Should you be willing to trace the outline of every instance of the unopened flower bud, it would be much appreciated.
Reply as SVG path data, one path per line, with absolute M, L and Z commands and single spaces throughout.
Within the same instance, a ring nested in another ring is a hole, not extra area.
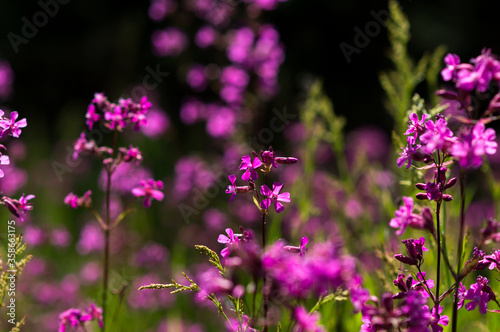
M 420 190 L 425 190 L 426 188 L 426 184 L 424 183 L 419 183 L 415 184 L 415 187 Z
M 418 193 L 417 195 L 416 193 L 416 198 L 420 200 L 427 200 L 427 194 L 425 193 Z
M 444 188 L 445 189 L 447 189 L 453 187 L 457 182 L 457 177 L 453 177 L 455 178 L 451 178 L 446 184 Z
M 401 254 L 398 254 L 394 255 L 394 259 L 395 258 L 401 262 L 405 264 L 412 265 L 417 265 L 418 261 L 415 259 L 407 257 Z
M 440 89 L 435 92 L 436 95 L 441 97 L 445 99 L 452 100 L 456 100 L 458 99 L 458 95 L 456 92 L 444 89 Z
M 447 194 L 443 194 L 442 197 L 443 200 L 447 202 L 452 201 L 453 199 L 453 197 L 451 195 Z

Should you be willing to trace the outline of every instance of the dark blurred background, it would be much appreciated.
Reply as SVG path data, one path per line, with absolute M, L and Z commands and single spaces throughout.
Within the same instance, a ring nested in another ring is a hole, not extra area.
M 156 58 L 151 51 L 151 32 L 168 24 L 168 19 L 161 23 L 152 22 L 147 15 L 149 1 L 85 1 L 74 0 L 59 5 L 58 12 L 26 43 L 18 44 L 19 51 L 15 53 L 7 35 L 12 32 L 22 37 L 23 16 L 31 22 L 41 7 L 37 1 L 4 1 L 0 6 L 0 57 L 9 61 L 15 74 L 14 93 L 7 104 L 9 108 L 19 110 L 36 129 L 27 130 L 26 135 L 46 138 L 52 142 L 71 133 L 68 112 L 73 111 L 83 113 L 94 92 L 105 91 L 112 100 L 117 98 L 132 84 L 140 82 L 145 73 L 144 68 L 159 63 L 169 72 L 176 73 L 176 62 Z M 339 46 L 343 42 L 354 45 L 355 26 L 362 30 L 374 19 L 370 11 L 388 10 L 386 1 L 341 1 L 321 0 L 309 1 L 291 0 L 281 4 L 277 10 L 265 14 L 265 19 L 277 26 L 286 49 L 286 58 L 280 74 L 281 92 L 275 100 L 276 106 L 286 105 L 292 109 L 296 108 L 296 97 L 301 90 L 300 80 L 310 75 L 324 79 L 326 92 L 333 100 L 337 113 L 347 116 L 349 128 L 368 123 L 379 125 L 386 129 L 390 128 L 389 118 L 384 111 L 382 102 L 384 95 L 378 82 L 378 72 L 392 66 L 387 58 L 388 43 L 386 29 L 382 28 L 380 33 L 370 38 L 369 42 L 348 64 Z M 443 44 L 466 60 L 479 54 L 483 47 L 491 47 L 494 53 L 499 53 L 498 27 L 491 1 L 477 1 L 468 5 L 460 5 L 454 1 L 401 1 L 401 6 L 410 19 L 412 35 L 410 50 L 412 57 L 417 58 Z M 159 86 L 160 102 L 175 124 L 179 124 L 176 96 L 183 92 L 173 79 Z

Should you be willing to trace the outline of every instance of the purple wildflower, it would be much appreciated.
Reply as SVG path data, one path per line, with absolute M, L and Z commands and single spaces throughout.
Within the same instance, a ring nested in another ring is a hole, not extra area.
M 3 118 L 0 122 L 0 127 L 2 130 L 0 134 L 0 137 L 4 137 L 6 134 L 10 134 L 12 136 L 17 138 L 19 137 L 21 133 L 21 129 L 19 128 L 23 128 L 27 126 L 27 121 L 25 117 L 17 122 L 16 123 L 16 119 L 19 117 L 18 112 L 15 112 L 15 111 L 10 113 L 10 119 L 7 118 Z
M 456 140 L 456 137 L 454 137 L 452 131 L 448 128 L 447 121 L 443 117 L 439 117 L 438 119 L 434 121 L 430 120 L 425 123 L 425 127 L 426 131 L 420 136 L 420 140 L 423 144 L 421 149 L 423 153 L 430 154 L 437 150 L 444 151 L 446 152 Z
M 253 181 L 257 179 L 258 175 L 255 169 L 261 166 L 262 164 L 261 160 L 257 157 L 254 157 L 253 161 L 251 161 L 251 159 L 250 155 L 247 155 L 242 157 L 242 161 L 238 169 L 241 170 L 245 170 L 245 172 L 242 176 L 243 181 Z
M 144 201 L 143 203 L 144 207 L 148 208 L 151 206 L 151 202 L 153 198 L 159 201 L 163 200 L 164 196 L 163 192 L 159 191 L 163 189 L 163 182 L 159 180 L 157 181 L 152 179 L 146 180 L 148 181 L 143 180 L 139 183 L 141 187 L 136 187 L 131 190 L 133 195 L 137 197 L 141 197 L 144 196 Z
M 88 107 L 86 115 L 87 120 L 86 123 L 88 126 L 91 131 L 93 128 L 94 123 L 99 121 L 101 119 L 101 115 L 97 114 L 96 111 L 95 106 L 94 104 L 90 104 Z
M 251 319 L 246 315 L 243 315 L 240 322 L 238 319 L 233 318 L 229 318 L 229 322 L 226 322 L 226 326 L 228 330 L 228 331 L 235 332 L 257 332 L 259 331 L 255 329 L 250 326 Z
M 420 143 L 413 146 L 410 143 L 410 137 L 408 137 L 408 144 L 406 147 L 402 148 L 404 150 L 399 154 L 400 156 L 397 160 L 397 166 L 401 168 L 406 161 L 407 165 L 406 169 L 409 169 L 411 165 L 414 156 L 420 148 L 421 147 Z
M 103 326 L 103 322 L 102 309 L 97 307 L 96 307 L 94 303 L 92 303 L 88 309 L 81 315 L 80 320 L 82 322 L 89 321 L 95 319 L 97 320 L 99 325 L 102 330 Z
M 399 210 L 395 211 L 395 218 L 392 218 L 389 223 L 389 226 L 395 228 L 400 228 L 396 232 L 397 235 L 402 235 L 405 231 L 408 226 L 412 227 L 413 226 L 419 226 L 416 228 L 420 228 L 420 226 L 423 222 L 423 216 L 413 213 L 414 207 L 414 202 L 412 197 L 408 197 L 404 196 L 403 199 L 404 205 L 400 206 Z
M 137 148 L 130 145 L 128 149 L 124 148 L 119 148 L 119 152 L 123 155 L 122 160 L 125 162 L 129 162 L 136 161 L 136 164 L 139 164 L 142 159 L 142 155 L 141 151 Z
M 104 116 L 105 120 L 109 122 L 107 124 L 111 130 L 117 129 L 120 130 L 126 126 L 126 124 L 125 120 L 126 114 L 124 114 L 122 109 L 120 106 L 116 106 L 109 110 L 105 110 Z
M 229 185 L 225 191 L 225 193 L 231 193 L 231 196 L 229 202 L 231 202 L 234 198 L 237 192 L 238 193 L 245 193 L 250 192 L 251 189 L 250 186 L 237 186 L 235 185 L 236 177 L 235 175 L 229 175 L 228 177 L 231 184 Z
M 299 247 L 295 246 L 284 246 L 283 249 L 290 251 L 298 252 L 299 254 L 299 256 L 304 256 L 307 250 L 307 248 L 306 246 L 309 241 L 309 239 L 305 236 L 301 238 Z
M 295 310 L 294 315 L 297 322 L 295 327 L 294 332 L 322 332 L 326 330 L 322 326 L 318 325 L 319 323 L 320 317 L 318 312 L 316 312 L 309 314 L 306 309 L 302 306 L 298 306 Z
M 219 243 L 228 245 L 228 246 L 221 251 L 221 256 L 225 258 L 229 256 L 231 252 L 231 251 L 230 247 L 238 245 L 239 239 L 234 233 L 232 229 L 230 228 L 226 228 L 225 232 L 229 235 L 228 236 L 221 234 L 219 235 L 218 240 Z
M 287 192 L 279 194 L 279 193 L 283 186 L 284 185 L 280 183 L 276 182 L 273 184 L 273 188 L 272 192 L 266 184 L 262 185 L 260 192 L 263 195 L 269 197 L 264 199 L 260 203 L 261 208 L 268 209 L 273 202 L 277 213 L 281 213 L 284 209 L 282 202 L 290 202 L 290 194 Z
M 428 249 L 424 247 L 425 240 L 423 236 L 417 240 L 412 238 L 401 241 L 404 243 L 406 248 L 407 256 L 400 254 L 393 256 L 400 261 L 406 264 L 413 265 L 421 265 L 423 262 L 423 251 L 428 251 Z
M 490 263 L 488 268 L 491 270 L 495 268 L 498 268 L 496 269 L 500 270 L 500 250 L 496 250 L 490 255 L 488 255 L 484 256 L 484 259 L 489 263 Z
M 8 165 L 10 164 L 10 160 L 9 156 L 5 155 L 1 155 L 3 156 L 0 156 L 0 165 Z M 0 178 L 3 178 L 5 174 L 3 170 L 0 169 Z
M 25 215 L 26 216 L 28 212 L 29 211 L 33 209 L 33 208 L 32 204 L 28 202 L 30 200 L 36 197 L 33 195 L 27 195 L 26 197 L 24 193 L 19 199 L 17 204 L 16 205 L 17 208 L 20 216 L 20 221 L 23 221 Z
M 438 307 L 438 311 L 436 314 L 436 307 L 433 307 L 431 311 L 430 323 L 431 329 L 432 327 L 432 332 L 440 332 L 444 331 L 442 326 L 447 326 L 449 322 L 449 317 L 446 315 L 441 315 L 443 309 L 442 305 Z M 428 306 L 423 306 L 427 307 L 428 310 Z
M 83 196 L 79 197 L 71 192 L 65 197 L 64 202 L 66 204 L 75 209 L 78 207 L 90 207 L 90 206 L 92 202 L 90 195 L 91 195 L 91 191 L 89 189 Z
M 418 291 L 423 298 L 427 298 L 431 296 L 429 294 L 427 291 L 424 286 L 424 279 L 425 281 L 425 285 L 430 289 L 432 289 L 435 285 L 433 280 L 431 279 L 425 279 L 426 273 L 427 272 L 418 272 L 417 275 L 418 280 L 412 280 L 412 284 L 411 286 L 414 290 Z
M 407 130 L 404 134 L 404 135 L 409 136 L 407 138 L 409 145 L 414 145 L 419 134 L 423 134 L 425 130 L 424 126 L 427 116 L 427 114 L 423 114 L 421 120 L 418 119 L 418 115 L 416 113 L 412 113 L 409 117 L 408 129 Z
M 453 156 L 458 159 L 460 166 L 464 168 L 469 168 L 476 169 L 482 165 L 482 156 L 486 154 L 491 155 L 496 154 L 497 144 L 495 140 L 496 136 L 495 130 L 491 128 L 485 129 L 484 123 L 479 122 L 467 133 L 465 133 L 460 136 L 460 140 L 454 143 L 450 151 Z
M 471 285 L 469 289 L 465 292 L 464 299 L 467 300 L 471 300 L 471 302 L 468 302 L 465 306 L 468 311 L 474 310 L 479 304 L 479 310 L 481 314 L 486 314 L 487 310 L 487 303 L 490 299 L 490 294 L 491 288 L 487 285 L 489 284 L 489 280 L 482 276 L 478 276 L 477 282 Z
M 457 307 L 458 309 L 462 308 L 464 304 L 466 291 L 467 291 L 465 287 L 462 283 L 463 282 L 459 282 L 458 292 L 457 296 L 458 300 Z
M 80 324 L 80 320 L 81 314 L 80 310 L 74 309 L 70 309 L 65 311 L 59 315 L 59 327 L 58 332 L 64 332 L 66 331 L 66 327 L 68 324 L 72 327 L 76 327 Z
M 445 56 L 444 61 L 447 66 L 441 72 L 442 77 L 444 81 L 448 81 L 452 80 L 455 76 L 456 71 L 457 67 L 460 63 L 460 58 L 455 54 L 449 53 Z

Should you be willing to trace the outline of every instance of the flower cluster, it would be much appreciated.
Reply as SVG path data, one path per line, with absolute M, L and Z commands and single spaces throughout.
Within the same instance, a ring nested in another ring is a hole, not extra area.
M 139 103 L 134 103 L 132 99 L 119 99 L 118 104 L 109 102 L 106 96 L 102 93 L 96 93 L 91 103 L 89 104 L 86 115 L 86 124 L 91 131 L 95 123 L 101 120 L 104 120 L 104 125 L 112 130 L 116 129 L 120 131 L 124 129 L 127 125 L 132 124 L 136 131 L 147 124 L 146 115 L 152 105 L 144 95 Z
M 236 193 L 245 193 L 252 192 L 255 198 L 259 203 L 260 208 L 267 211 L 271 205 L 274 205 L 276 212 L 281 213 L 284 209 L 283 202 L 290 203 L 290 196 L 289 192 L 281 193 L 280 192 L 284 185 L 278 182 L 274 182 L 272 190 L 265 183 L 261 186 L 259 192 L 256 188 L 255 182 L 258 178 L 258 174 L 257 170 L 259 169 L 266 174 L 266 183 L 267 181 L 267 175 L 273 167 L 277 168 L 279 164 L 295 164 L 299 159 L 292 157 L 275 157 L 274 150 L 270 146 L 269 150 L 261 151 L 260 154 L 253 152 L 253 160 L 250 155 L 246 155 L 241 158 L 241 162 L 238 169 L 245 171 L 240 178 L 249 184 L 246 186 L 238 186 L 235 184 L 236 180 L 236 175 L 229 175 L 230 184 L 227 188 L 225 192 L 231 194 L 230 202 L 233 200 Z M 266 197 L 261 200 L 260 195 Z
M 120 99 L 118 104 L 109 102 L 106 96 L 102 93 L 95 93 L 94 97 L 88 107 L 86 115 L 87 125 L 91 131 L 95 123 L 102 123 L 106 127 L 119 133 L 130 124 L 134 125 L 134 129 L 138 130 L 143 126 L 147 124 L 146 115 L 152 104 L 144 96 L 139 103 L 135 103 L 130 99 Z M 90 155 L 101 159 L 106 173 L 111 177 L 122 163 L 130 163 L 134 162 L 138 165 L 142 160 L 142 153 L 138 148 L 131 145 L 128 148 L 124 147 L 117 147 L 100 146 L 92 139 L 88 140 L 85 133 L 81 133 L 80 137 L 74 142 L 74 146 L 73 159 L 77 159 L 81 155 L 85 156 Z M 150 207 L 152 198 L 162 201 L 164 195 L 160 190 L 164 189 L 162 181 L 157 181 L 150 179 L 134 184 L 130 191 L 135 197 L 144 197 L 144 207 Z M 84 196 L 79 198 L 72 193 L 68 194 L 65 199 L 64 202 L 74 208 L 79 207 L 90 207 L 91 202 L 90 197 L 90 190 Z
M 11 112 L 9 116 L 5 116 L 4 112 L 0 109 L 0 139 L 9 136 L 19 138 L 22 132 L 22 128 L 27 127 L 27 120 L 24 118 L 17 120 L 19 116 L 18 112 Z M 33 209 L 32 203 L 27 202 L 35 197 L 34 195 L 27 195 L 23 194 L 18 200 L 4 195 L 0 196 L 0 204 L 6 206 L 11 213 L 22 221 L 23 221 L 28 211 Z M 0 165 L 10 165 L 11 163 L 9 156 L 5 154 L 8 150 L 4 145 L 0 144 Z M 0 169 L 0 176 L 5 182 L 5 172 Z
M 65 332 L 68 326 L 75 327 L 81 326 L 84 330 L 84 323 L 88 321 L 97 320 L 99 325 L 101 329 L 103 328 L 102 317 L 102 309 L 98 307 L 97 308 L 93 302 L 89 307 L 82 311 L 78 309 L 69 309 L 65 311 L 59 315 L 59 332 Z

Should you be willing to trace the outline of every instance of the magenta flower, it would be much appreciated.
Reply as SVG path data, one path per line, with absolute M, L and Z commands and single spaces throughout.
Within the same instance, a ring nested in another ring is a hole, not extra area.
M 17 138 L 19 137 L 21 133 L 21 129 L 19 128 L 23 128 L 27 126 L 27 121 L 25 117 L 17 122 L 16 121 L 17 117 L 18 119 L 18 112 L 13 111 L 10 115 L 10 119 L 5 118 L 1 120 L 0 121 L 0 128 L 2 128 L 2 130 L 0 134 L 0 137 L 4 137 L 6 134 L 10 134 L 12 136 Z
M 481 314 L 487 314 L 487 303 L 490 299 L 490 294 L 491 288 L 488 286 L 489 280 L 481 276 L 478 275 L 477 282 L 471 285 L 469 289 L 465 292 L 464 299 L 472 301 L 468 302 L 465 306 L 468 311 L 474 310 L 479 304 L 479 310 Z
M 437 150 L 444 151 L 446 152 L 456 140 L 456 137 L 453 136 L 453 132 L 449 128 L 446 119 L 441 117 L 434 121 L 430 120 L 425 123 L 426 131 L 420 136 L 420 140 L 422 143 L 422 147 L 421 149 L 423 153 L 430 154 Z
M 322 326 L 318 325 L 319 323 L 320 317 L 318 312 L 316 312 L 309 314 L 305 308 L 299 305 L 295 310 L 294 314 L 297 321 L 294 332 L 322 332 L 326 330 Z
M 231 184 L 229 185 L 225 191 L 225 193 L 231 193 L 231 196 L 229 202 L 231 202 L 234 198 L 236 194 L 236 184 L 235 186 L 236 176 L 234 175 L 229 175 L 228 177 Z
M 420 294 L 423 298 L 427 298 L 431 296 L 427 293 L 427 292 L 424 287 L 424 278 L 425 280 L 425 286 L 426 284 L 429 289 L 432 289 L 435 285 L 433 280 L 431 279 L 425 279 L 426 273 L 426 272 L 421 271 L 423 272 L 418 272 L 417 275 L 418 280 L 412 280 L 412 286 L 411 284 L 412 289 L 413 289 L 420 292 Z M 423 248 L 427 250 L 429 249 Z
M 241 170 L 245 170 L 245 172 L 242 176 L 243 181 L 253 181 L 257 179 L 258 175 L 255 169 L 261 166 L 262 164 L 261 160 L 257 157 L 254 157 L 253 162 L 251 161 L 251 157 L 248 155 L 242 157 L 242 161 L 238 169 Z
M 393 228 L 400 228 L 396 232 L 397 235 L 402 235 L 405 231 L 408 226 L 420 226 L 423 222 L 423 217 L 413 212 L 414 206 L 414 202 L 412 197 L 408 197 L 404 196 L 403 199 L 404 205 L 400 206 L 399 210 L 395 211 L 395 218 L 392 218 L 389 223 L 389 226 Z
M 464 168 L 470 168 L 475 169 L 481 166 L 483 161 L 482 156 L 486 154 L 492 155 L 496 153 L 498 143 L 495 141 L 496 135 L 495 131 L 491 128 L 485 129 L 484 123 L 478 122 L 469 132 L 461 135 L 459 140 L 452 145 L 450 152 L 459 162 L 460 166 Z
M 408 128 L 404 135 L 408 136 L 407 140 L 408 140 L 409 145 L 414 145 L 419 134 L 422 134 L 425 130 L 424 126 L 427 116 L 427 114 L 423 114 L 421 120 L 419 121 L 417 113 L 413 113 L 409 115 L 409 119 Z
M 274 151 L 272 147 L 269 147 L 269 150 L 263 151 L 261 151 L 260 156 L 262 161 L 262 165 L 264 169 L 266 172 L 270 171 L 272 167 L 277 168 L 279 163 L 280 164 L 292 164 L 297 163 L 298 159 L 293 157 L 276 157 Z
M 108 124 L 109 128 L 113 130 L 116 129 L 120 130 L 126 126 L 125 120 L 125 116 L 122 111 L 122 109 L 120 106 L 116 106 L 109 110 L 105 110 L 104 116 L 105 120 L 109 122 Z
M 460 309 L 463 307 L 465 299 L 466 288 L 465 287 L 462 283 L 463 282 L 459 282 L 458 292 L 457 296 L 458 300 L 459 300 L 457 304 L 457 308 Z
M 10 163 L 10 159 L 7 155 L 3 155 L 1 156 L 0 157 L 0 165 L 9 165 Z M 4 175 L 4 171 L 0 169 L 0 178 L 3 178 L 5 174 Z
M 225 258 L 229 256 L 231 252 L 230 246 L 237 246 L 240 239 L 236 236 L 231 228 L 226 228 L 225 230 L 228 236 L 221 234 L 219 236 L 217 241 L 222 244 L 226 244 L 228 246 L 221 251 L 221 256 Z
M 146 180 L 148 181 L 143 180 L 139 183 L 141 187 L 137 187 L 132 189 L 132 194 L 137 197 L 141 197 L 144 196 L 144 201 L 143 203 L 144 207 L 148 208 L 151 206 L 151 202 L 153 198 L 159 201 L 163 200 L 164 196 L 163 192 L 159 191 L 163 189 L 163 182 L 159 180 L 157 181 L 152 179 Z
M 231 193 L 231 196 L 229 202 L 233 200 L 236 193 L 246 193 L 251 191 L 251 190 L 250 186 L 237 186 L 235 185 L 236 177 L 235 175 L 229 175 L 228 177 L 231 184 L 229 185 L 225 191 L 225 193 Z
M 424 236 L 416 240 L 412 238 L 401 241 L 404 243 L 406 248 L 407 256 L 400 254 L 393 256 L 400 261 L 406 264 L 413 265 L 421 265 L 423 262 L 423 251 L 428 251 L 428 249 L 424 247 L 425 240 Z
M 226 326 L 230 332 L 257 332 L 259 331 L 255 329 L 250 326 L 251 319 L 246 315 L 243 315 L 241 319 L 241 323 L 238 319 L 233 318 L 229 318 L 229 322 L 226 322 Z
M 406 169 L 409 169 L 411 165 L 414 156 L 420 148 L 422 146 L 419 144 L 414 145 L 416 146 L 412 146 L 410 143 L 410 137 L 408 137 L 408 144 L 405 148 L 401 148 L 404 150 L 399 154 L 400 156 L 397 160 L 397 166 L 401 168 L 406 161 L 407 165 Z
M 283 249 L 291 251 L 294 251 L 299 253 L 299 256 L 304 256 L 307 250 L 307 248 L 306 246 L 309 241 L 309 239 L 305 236 L 301 238 L 299 247 L 295 246 L 284 246 Z
M 432 329 L 432 332 L 440 332 L 444 331 L 442 326 L 447 326 L 449 322 L 449 317 L 446 315 L 441 315 L 443 309 L 442 305 L 438 307 L 438 311 L 436 314 L 436 307 L 433 307 L 431 310 L 430 325 Z M 427 307 L 428 310 L 428 306 L 423 306 Z
M 273 190 L 271 191 L 268 186 L 264 184 L 261 188 L 260 193 L 263 195 L 268 197 L 261 201 L 260 204 L 261 208 L 268 209 L 273 202 L 277 213 L 280 213 L 284 210 L 284 206 L 280 202 L 290 202 L 290 194 L 287 192 L 279 194 L 279 193 L 283 186 L 284 185 L 280 183 L 276 182 L 273 185 Z
M 441 72 L 442 77 L 444 81 L 449 81 L 453 79 L 454 78 L 457 66 L 460 64 L 460 58 L 455 54 L 449 53 L 445 56 L 444 61 L 447 66 Z
M 129 162 L 136 161 L 136 164 L 139 164 L 142 159 L 142 155 L 141 151 L 137 148 L 130 145 L 128 149 L 124 148 L 119 148 L 119 152 L 123 155 L 123 161 L 125 162 Z
M 27 215 L 28 211 L 32 210 L 33 208 L 32 204 L 28 202 L 30 200 L 36 197 L 33 195 L 27 195 L 26 197 L 24 193 L 19 199 L 18 202 L 17 207 L 20 217 L 19 217 L 22 222 L 25 216 Z
M 85 133 L 81 133 L 80 137 L 75 141 L 74 146 L 74 151 L 72 157 L 73 160 L 76 160 L 80 154 L 89 154 L 95 151 L 96 151 L 97 147 L 94 141 L 93 140 L 87 141 Z
M 490 255 L 488 255 L 484 256 L 484 260 L 489 263 L 490 263 L 488 268 L 492 271 L 495 267 L 496 268 L 500 270 L 500 250 L 496 250 Z
M 80 324 L 80 320 L 81 314 L 80 310 L 74 309 L 70 309 L 65 311 L 59 315 L 59 327 L 58 332 L 64 332 L 66 331 L 66 327 L 68 324 L 72 327 L 76 327 Z
M 97 307 L 96 307 L 94 303 L 92 303 L 89 308 L 87 308 L 86 312 L 81 315 L 80 320 L 82 322 L 89 321 L 95 319 L 97 320 L 99 325 L 102 330 L 103 326 L 103 322 L 102 309 Z
M 64 202 L 66 204 L 75 209 L 78 207 L 88 207 L 91 205 L 92 201 L 90 196 L 92 191 L 88 190 L 83 196 L 79 197 L 71 192 L 65 197 Z
M 96 111 L 95 106 L 94 104 L 90 104 L 88 107 L 86 115 L 86 119 L 87 119 L 86 123 L 88 126 L 90 131 L 91 129 L 92 131 L 94 123 L 99 121 L 101 117 L 101 115 L 97 114 Z

